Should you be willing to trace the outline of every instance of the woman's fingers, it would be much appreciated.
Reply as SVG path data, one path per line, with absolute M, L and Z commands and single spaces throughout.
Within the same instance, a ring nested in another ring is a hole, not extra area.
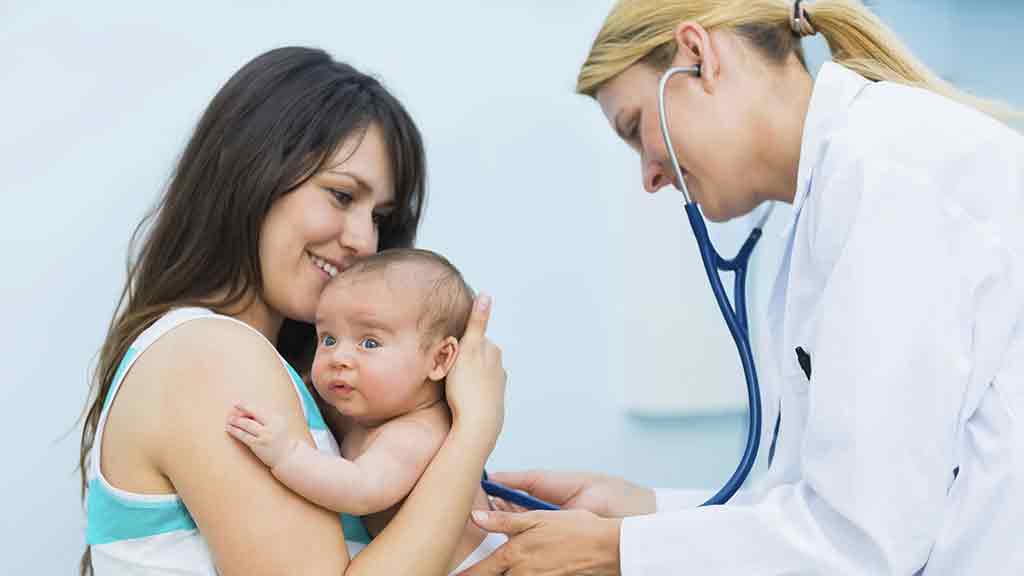
M 491 297 L 485 294 L 479 294 L 475 300 L 474 305 L 467 323 L 466 329 L 460 342 L 463 347 L 470 344 L 476 344 L 482 341 L 484 338 L 489 320 L 491 308 Z
M 532 512 L 518 513 L 492 512 L 477 510 L 472 513 L 473 522 L 480 528 L 488 532 L 500 533 L 512 536 L 534 527 L 537 523 L 535 516 Z
M 532 513 L 514 513 L 474 511 L 472 515 L 473 522 L 479 527 L 485 531 L 505 534 L 511 538 L 536 526 L 537 522 Z M 476 576 L 503 575 L 518 562 L 517 547 L 508 542 L 497 549 L 489 556 L 458 575 L 460 576 Z
M 530 510 L 513 503 L 505 501 L 505 500 L 498 497 L 492 497 L 491 502 L 496 510 L 504 512 L 526 512 Z
M 503 368 L 500 349 L 486 338 L 485 334 L 493 303 L 487 295 L 481 295 L 476 300 L 465 332 L 460 342 L 460 350 L 453 366 L 446 379 L 446 394 L 453 418 L 453 428 L 465 428 L 472 431 L 474 437 L 487 440 L 493 444 L 503 423 L 506 374 Z
M 517 471 L 502 471 L 489 473 L 489 479 L 495 482 L 514 489 L 524 491 L 534 495 L 538 485 L 542 483 L 544 477 L 547 472 L 535 470 Z
M 576 496 L 587 486 L 590 475 L 583 473 L 559 472 L 543 470 L 528 470 L 524 471 L 516 471 L 496 472 L 489 475 L 490 480 L 516 490 L 520 490 L 540 499 L 561 506 L 565 505 Z
M 483 529 L 508 535 L 510 540 L 461 575 L 468 576 L 539 574 L 558 576 L 581 573 L 596 575 L 608 575 L 619 574 L 618 556 L 620 521 L 604 519 L 584 511 L 538 511 L 520 514 L 474 511 L 472 520 Z

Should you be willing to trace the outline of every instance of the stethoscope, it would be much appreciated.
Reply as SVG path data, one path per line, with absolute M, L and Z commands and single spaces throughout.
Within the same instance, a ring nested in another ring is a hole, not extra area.
M 677 187 L 682 193 L 685 203 L 684 207 L 696 240 L 707 276 L 720 310 L 735 343 L 746 379 L 749 411 L 746 445 L 738 466 L 723 487 L 702 505 L 702 506 L 725 504 L 745 481 L 755 461 L 759 446 L 762 421 L 760 393 L 749 337 L 745 290 L 745 282 L 751 254 L 762 234 L 763 227 L 770 214 L 770 210 L 763 214 L 733 259 L 725 259 L 715 249 L 709 237 L 706 225 L 698 206 L 691 197 L 671 141 L 665 109 L 665 88 L 672 75 L 681 73 L 699 77 L 701 73 L 700 65 L 670 68 L 661 76 L 658 91 L 658 105 L 661 133 L 673 167 Z M 489 481 L 484 471 L 482 486 L 486 493 L 531 510 L 558 510 L 557 506 L 523 493 Z M 734 272 L 734 306 L 728 299 L 719 272 Z

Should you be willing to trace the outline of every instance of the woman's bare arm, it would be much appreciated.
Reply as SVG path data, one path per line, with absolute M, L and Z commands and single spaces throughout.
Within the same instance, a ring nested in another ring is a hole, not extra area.
M 220 320 L 196 320 L 172 331 L 148 352 L 147 368 L 165 391 L 158 414 L 162 420 L 160 449 L 153 455 L 157 466 L 172 482 L 209 545 L 220 574 L 252 576 L 290 574 L 300 567 L 304 574 L 338 575 L 344 573 L 348 557 L 338 516 L 303 499 L 279 483 L 249 449 L 225 433 L 224 419 L 234 402 L 244 397 L 280 412 L 294 436 L 312 444 L 298 399 L 288 375 L 269 344 L 247 328 Z
M 305 500 L 279 483 L 250 450 L 225 432 L 224 417 L 238 400 L 245 398 L 279 411 L 296 433 L 311 442 L 293 386 L 269 345 L 248 329 L 219 320 L 196 320 L 169 333 L 148 352 L 153 373 L 165 391 L 160 411 L 164 436 L 153 456 L 158 467 L 175 486 L 209 544 L 220 573 L 225 576 L 293 574 L 298 566 L 304 574 L 349 576 L 391 574 L 435 576 L 447 573 L 456 545 L 465 530 L 481 472 L 502 425 L 505 377 L 499 349 L 484 337 L 490 307 L 475 306 L 456 364 L 448 377 L 446 391 L 454 422 L 446 440 L 395 518 L 350 564 L 338 516 Z

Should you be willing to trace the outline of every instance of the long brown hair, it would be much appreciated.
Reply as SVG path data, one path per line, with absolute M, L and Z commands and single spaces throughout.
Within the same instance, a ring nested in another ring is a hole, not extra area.
M 373 124 L 383 131 L 396 189 L 396 209 L 380 226 L 380 248 L 409 247 L 414 242 L 425 195 L 425 162 L 421 135 L 405 107 L 376 80 L 314 48 L 286 47 L 266 52 L 239 69 L 218 92 L 201 117 L 158 204 L 135 228 L 131 241 L 126 280 L 99 356 L 84 414 L 79 460 L 83 499 L 86 495 L 88 463 L 103 405 L 119 363 L 133 341 L 158 318 L 176 307 L 199 305 L 218 310 L 232 309 L 262 289 L 258 244 L 261 226 L 271 204 L 315 175 L 349 136 L 360 136 Z M 278 350 L 301 372 L 308 369 L 316 333 L 308 323 L 286 319 L 277 340 Z M 92 574 L 91 556 L 87 548 L 80 566 L 81 575 Z

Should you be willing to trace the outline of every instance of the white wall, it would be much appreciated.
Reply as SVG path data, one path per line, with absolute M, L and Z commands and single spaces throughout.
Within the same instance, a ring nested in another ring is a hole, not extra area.
M 731 347 L 713 309 L 676 195 L 668 191 L 652 199 L 640 193 L 636 159 L 611 133 L 595 104 L 571 93 L 575 73 L 611 0 L 478 2 L 331 2 L 309 9 L 269 1 L 215 5 L 195 1 L 161 5 L 31 2 L 0 4 L 0 249 L 5 267 L 0 293 L 7 329 L 2 331 L 0 449 L 4 463 L 0 477 L 0 574 L 70 574 L 83 544 L 75 472 L 77 433 L 71 431 L 85 396 L 88 369 L 101 342 L 122 280 L 127 237 L 164 182 L 196 118 L 223 81 L 240 65 L 263 50 L 286 44 L 312 44 L 379 76 L 407 104 L 426 136 L 431 196 L 419 244 L 448 254 L 475 286 L 497 298 L 491 334 L 504 348 L 512 382 L 506 428 L 492 460 L 492 468 L 531 466 L 586 468 L 624 474 L 647 483 L 712 486 L 728 476 L 743 442 L 741 413 L 680 419 L 627 417 L 621 408 L 632 398 L 652 398 L 681 384 L 741 386 Z M 920 12 L 951 29 L 953 18 L 970 17 L 975 27 L 997 23 L 996 33 L 937 52 L 961 63 L 952 53 L 998 54 L 1024 12 L 1016 2 L 1009 18 L 987 1 L 987 21 L 950 2 L 899 3 L 896 18 L 920 44 L 947 42 L 913 26 Z M 1020 79 L 1015 92 L 1002 81 L 992 85 L 1020 103 Z M 759 277 L 770 275 L 772 246 L 768 242 Z M 715 230 L 727 245 L 738 230 Z M 982 85 L 986 68 L 967 80 Z

